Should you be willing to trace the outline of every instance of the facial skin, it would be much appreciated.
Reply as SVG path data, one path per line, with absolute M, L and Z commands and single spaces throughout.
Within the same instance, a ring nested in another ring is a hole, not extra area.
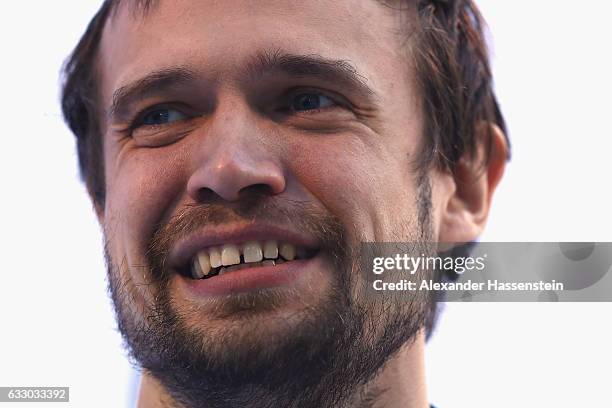
M 365 303 L 356 291 L 354 256 L 360 241 L 425 241 L 463 242 L 474 239 L 484 226 L 493 190 L 502 175 L 505 153 L 503 137 L 496 129 L 489 166 L 482 173 L 468 160 L 459 167 L 462 184 L 445 171 L 428 170 L 429 195 L 413 167 L 424 141 L 418 89 L 410 66 L 397 12 L 371 0 L 287 1 L 161 1 L 145 17 L 123 5 L 104 29 L 98 67 L 107 201 L 96 209 L 104 231 L 111 284 L 121 329 L 145 370 L 142 404 L 232 406 L 358 406 L 362 395 L 382 383 L 391 390 L 379 396 L 386 406 L 426 407 L 422 368 L 424 301 L 387 308 Z M 235 244 L 252 235 L 284 234 L 319 250 L 289 283 L 220 296 L 193 291 L 193 281 L 177 273 L 181 249 L 196 237 L 225 237 Z M 201 369 L 203 379 L 198 382 L 185 366 L 179 368 L 182 357 Z M 402 332 L 388 341 L 379 340 L 386 328 Z M 358 373 L 343 381 L 340 375 L 353 363 Z M 381 354 L 373 359 L 363 357 L 372 348 Z M 305 374 L 289 372 L 299 363 Z M 325 395 L 335 382 L 334 395 Z

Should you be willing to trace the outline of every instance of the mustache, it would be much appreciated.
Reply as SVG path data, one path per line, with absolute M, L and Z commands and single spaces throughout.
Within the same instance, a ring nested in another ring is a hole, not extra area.
M 321 249 L 331 254 L 333 262 L 340 262 L 347 254 L 349 245 L 346 245 L 347 233 L 340 219 L 324 207 L 308 202 L 260 194 L 254 194 L 236 202 L 213 202 L 191 203 L 184 206 L 164 222 L 156 226 L 147 247 L 146 255 L 153 280 L 159 283 L 167 283 L 171 275 L 167 267 L 167 258 L 170 250 L 177 241 L 205 227 L 234 223 L 254 223 L 272 226 L 281 226 L 313 236 L 320 242 Z

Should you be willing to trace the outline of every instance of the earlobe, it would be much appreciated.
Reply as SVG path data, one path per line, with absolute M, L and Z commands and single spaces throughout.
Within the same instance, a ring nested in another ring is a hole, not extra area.
M 456 166 L 453 180 L 455 187 L 453 192 L 447 197 L 446 202 L 442 209 L 439 241 L 453 243 L 474 241 L 482 232 L 485 226 L 491 205 L 493 194 L 504 172 L 508 149 L 504 133 L 497 125 L 487 124 L 487 128 L 481 131 L 475 154 L 463 157 Z

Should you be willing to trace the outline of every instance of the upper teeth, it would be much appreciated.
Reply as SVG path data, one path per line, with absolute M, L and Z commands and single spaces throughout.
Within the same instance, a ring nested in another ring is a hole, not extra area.
M 254 241 L 249 241 L 240 245 L 232 244 L 225 244 L 219 247 L 212 247 L 199 251 L 194 259 L 192 273 L 194 278 L 199 279 L 209 274 L 212 269 L 225 266 L 237 265 L 241 263 L 241 254 L 244 263 L 256 263 L 260 262 L 264 259 L 276 259 L 279 255 L 286 260 L 290 261 L 295 259 L 296 252 L 305 253 L 305 250 L 300 247 L 299 252 L 294 245 L 287 243 L 278 244 L 277 241 L 270 240 L 262 242 Z
M 235 265 L 240 263 L 240 254 L 239 250 L 237 246 L 232 244 L 227 244 L 222 247 L 221 252 L 221 261 L 224 266 Z M 202 257 L 207 255 L 199 253 L 198 258 Z

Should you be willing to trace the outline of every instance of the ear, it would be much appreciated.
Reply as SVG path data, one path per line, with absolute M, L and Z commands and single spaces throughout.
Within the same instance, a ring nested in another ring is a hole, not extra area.
M 473 156 L 467 155 L 459 160 L 451 183 L 455 184 L 441 206 L 440 230 L 439 241 L 450 243 L 467 242 L 474 241 L 482 232 L 486 224 L 494 192 L 503 175 L 508 155 L 508 148 L 504 133 L 498 126 L 489 123 L 482 125 L 478 133 L 477 149 Z M 485 138 L 488 132 L 491 136 L 488 143 Z

